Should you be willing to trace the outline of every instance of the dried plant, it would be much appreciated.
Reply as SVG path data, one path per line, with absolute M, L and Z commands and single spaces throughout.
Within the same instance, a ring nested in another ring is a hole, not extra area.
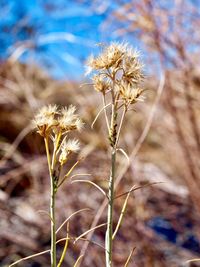
M 104 112 L 110 146 L 111 156 L 111 167 L 108 190 L 107 197 L 108 197 L 107 220 L 107 229 L 105 239 L 106 266 L 108 267 L 112 266 L 112 259 L 113 241 L 119 228 L 126 205 L 127 199 L 125 203 L 115 231 L 113 231 L 113 210 L 115 195 L 114 189 L 116 168 L 116 155 L 118 151 L 122 152 L 128 159 L 128 157 L 125 151 L 119 147 L 119 139 L 126 113 L 130 110 L 133 105 L 139 101 L 143 101 L 143 97 L 142 94 L 144 90 L 139 87 L 144 76 L 142 70 L 142 66 L 138 58 L 139 54 L 126 44 L 113 43 L 108 46 L 103 46 L 100 55 L 96 57 L 91 56 L 87 63 L 87 73 L 93 72 L 92 80 L 94 89 L 101 93 L 103 102 L 103 107 L 96 117 L 92 125 L 94 124 L 102 111 Z
M 177 145 L 176 151 L 179 153 L 177 162 L 175 167 L 178 171 L 180 177 L 187 186 L 189 190 L 191 198 L 198 211 L 200 212 L 199 205 L 199 189 L 200 179 L 199 172 L 200 142 L 200 132 L 198 118 L 199 108 L 198 110 L 199 92 L 199 57 L 195 55 L 199 54 L 199 34 L 195 29 L 199 28 L 199 17 L 200 12 L 194 1 L 176 1 L 171 5 L 166 5 L 154 0 L 144 0 L 140 1 L 132 1 L 127 5 L 125 4 L 120 6 L 113 16 L 109 16 L 113 19 L 113 25 L 117 33 L 122 37 L 128 33 L 138 39 L 147 51 L 149 63 L 152 64 L 152 70 L 157 72 L 156 69 L 159 63 L 159 68 L 166 78 L 166 83 L 162 106 L 166 113 L 173 121 L 174 141 Z M 180 156 L 184 162 L 184 168 L 179 163 Z M 174 157 L 170 164 L 170 168 L 175 164 Z M 174 153 L 170 145 L 168 153 Z M 185 17 L 186 13 L 191 15 Z M 132 14 L 134 14 L 134 18 L 132 20 Z M 195 31 L 195 35 L 190 33 Z M 187 29 L 184 25 L 188 25 Z
M 68 108 L 66 107 L 59 110 L 56 105 L 49 105 L 41 108 L 35 116 L 33 122 L 37 128 L 37 132 L 44 138 L 45 147 L 49 171 L 51 190 L 50 207 L 50 211 L 49 215 L 51 222 L 51 247 L 50 251 L 51 259 L 51 267 L 61 266 L 62 262 L 64 259 L 69 238 L 66 238 L 66 243 L 60 260 L 57 266 L 56 261 L 56 231 L 56 223 L 55 210 L 56 194 L 59 188 L 63 183 L 69 176 L 79 162 L 79 159 L 69 168 L 68 172 L 64 176 L 62 171 L 64 166 L 68 161 L 73 153 L 75 153 L 79 150 L 80 146 L 79 141 L 75 139 L 69 139 L 69 132 L 76 130 L 80 131 L 82 129 L 83 123 L 76 113 L 76 108 L 71 105 Z M 51 151 L 51 147 L 53 147 L 52 153 Z M 30 258 L 31 256 L 27 257 Z
M 44 107 L 36 114 L 34 122 L 38 128 L 38 132 L 44 139 L 49 170 L 51 186 L 50 216 L 51 220 L 51 266 L 56 267 L 56 229 L 55 206 L 55 197 L 58 189 L 68 177 L 77 164 L 78 160 L 63 177 L 60 177 L 62 173 L 62 169 L 64 165 L 69 159 L 71 155 L 79 150 L 79 141 L 74 139 L 74 140 L 67 139 L 70 131 L 77 130 L 81 130 L 83 125 L 82 121 L 78 117 L 76 113 L 75 115 L 76 107 L 72 106 L 58 110 L 57 106 L 53 106 L 49 105 Z M 52 156 L 50 153 L 49 142 L 52 141 L 53 145 L 53 151 Z

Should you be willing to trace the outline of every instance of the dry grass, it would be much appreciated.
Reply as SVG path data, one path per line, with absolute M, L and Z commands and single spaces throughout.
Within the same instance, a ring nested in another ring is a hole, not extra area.
M 87 156 L 84 162 L 82 162 L 77 172 L 92 173 L 92 179 L 104 188 L 106 184 L 105 180 L 109 171 L 107 159 L 107 142 L 103 140 L 104 128 L 100 117 L 95 126 L 94 132 L 90 130 L 90 125 L 95 116 L 98 100 L 88 87 L 80 88 L 78 84 L 72 83 L 61 83 L 53 81 L 36 68 L 18 64 L 11 66 L 7 64 L 1 65 L 1 92 L 4 96 L 1 106 L 1 189 L 0 193 L 1 217 L 1 261 L 3 266 L 15 260 L 20 256 L 26 256 L 48 248 L 50 243 L 49 235 L 50 229 L 45 225 L 49 223 L 48 215 L 38 213 L 38 210 L 48 210 L 49 187 L 46 161 L 43 155 L 44 149 L 42 142 L 28 126 L 30 119 L 37 108 L 47 103 L 56 103 L 62 105 L 79 102 L 79 109 L 86 124 L 85 134 L 80 136 L 83 147 L 82 156 Z M 172 116 L 166 104 L 166 95 L 165 91 L 158 105 L 151 127 L 134 163 L 125 175 L 126 182 L 121 181 L 116 194 L 124 193 L 134 184 L 152 182 L 155 175 L 158 181 L 168 179 L 166 184 L 161 184 L 135 192 L 129 202 L 128 209 L 114 249 L 114 260 L 115 266 L 121 266 L 128 256 L 128 252 L 133 246 L 137 247 L 134 256 L 135 266 L 178 266 L 179 258 L 185 259 L 192 258 L 193 254 L 183 249 L 179 249 L 156 236 L 155 234 L 146 224 L 153 216 L 160 214 L 167 218 L 176 218 L 176 212 L 169 214 L 165 210 L 172 210 L 169 201 L 174 202 L 173 207 L 181 205 L 183 211 L 188 204 L 191 211 L 190 199 L 191 193 L 187 183 L 183 182 L 182 176 L 185 171 L 186 165 L 180 165 L 181 150 L 177 142 Z M 79 214 L 72 221 L 70 228 L 71 234 L 75 236 L 89 229 L 94 217 L 100 212 L 99 208 L 103 200 L 102 195 L 88 185 L 66 184 L 59 195 L 57 205 L 58 224 L 75 211 L 81 208 L 89 207 L 93 211 Z M 138 113 L 130 114 L 129 123 L 125 123 L 126 132 L 121 132 L 125 143 L 124 147 L 130 155 L 147 122 L 153 101 L 155 100 L 158 83 L 150 82 L 146 87 L 150 89 L 147 104 L 143 109 L 139 104 L 137 107 Z M 100 247 L 90 244 L 81 266 L 103 266 L 104 252 Z M 80 253 L 85 241 L 80 241 L 74 246 L 70 243 L 66 266 L 71 266 Z M 103 245 L 104 231 L 100 229 L 95 231 L 92 240 Z M 36 262 L 42 266 L 48 266 L 49 256 L 44 255 L 29 262 Z M 196 228 L 195 232 L 196 236 L 199 230 L 197 226 L 198 216 L 194 210 L 189 214 Z M 115 211 L 118 215 L 122 205 L 122 198 L 116 201 Z M 65 228 L 59 234 L 58 239 L 66 235 Z M 106 221 L 104 212 L 100 219 L 99 223 Z M 172 188 L 177 187 L 176 193 L 168 187 L 169 182 Z M 185 124 L 184 116 L 182 113 L 179 119 Z M 191 127 L 184 127 L 184 131 L 189 132 Z M 178 99 L 181 103 L 181 96 L 177 95 Z M 163 90 L 167 90 L 166 84 Z M 184 216 L 188 217 L 187 211 Z M 34 105 L 31 103 L 34 98 Z

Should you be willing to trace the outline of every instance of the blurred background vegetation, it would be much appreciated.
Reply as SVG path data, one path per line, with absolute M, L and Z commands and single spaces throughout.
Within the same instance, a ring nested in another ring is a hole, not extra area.
M 78 172 L 91 173 L 91 179 L 105 188 L 109 172 L 108 155 L 107 151 L 108 145 L 105 135 L 105 126 L 101 116 L 92 131 L 90 126 L 97 113 L 100 100 L 90 85 L 80 86 L 88 82 L 84 74 L 84 62 L 90 53 L 96 53 L 99 49 L 98 43 L 108 43 L 112 41 L 126 41 L 141 51 L 142 60 L 145 64 L 146 79 L 143 86 L 147 89 L 145 104 L 137 105 L 136 112 L 130 112 L 123 131 L 122 146 L 132 158 L 128 167 L 123 157 L 119 155 L 119 184 L 117 188 L 118 195 L 124 193 L 134 184 L 139 186 L 154 182 L 162 182 L 156 185 L 144 187 L 134 192 L 131 196 L 125 217 L 114 247 L 114 266 L 122 266 L 132 248 L 136 247 L 131 266 L 159 267 L 198 266 L 198 262 L 187 264 L 187 260 L 200 257 L 200 98 L 200 0 L 171 0 L 167 1 L 145 0 L 122 1 L 96 0 L 91 1 L 41 0 L 20 1 L 12 0 L 1 0 L 0 15 L 0 157 L 0 266 L 6 266 L 17 259 L 50 248 L 50 235 L 49 218 L 38 210 L 48 210 L 49 186 L 47 165 L 42 140 L 32 129 L 31 120 L 36 110 L 48 102 L 60 105 L 76 104 L 85 122 L 85 130 L 80 136 L 84 161 L 80 164 Z M 78 209 L 89 207 L 93 211 L 81 213 L 72 219 L 70 229 L 71 235 L 79 235 L 94 225 L 105 221 L 104 198 L 87 184 L 72 184 L 68 181 L 58 196 L 57 209 L 58 224 Z M 80 241 L 75 245 L 71 244 L 64 266 L 72 266 L 80 253 L 85 253 L 80 266 L 104 267 L 104 251 L 99 247 L 87 242 Z M 18 266 L 49 266 L 49 255 L 41 255 Z M 103 230 L 98 229 L 87 238 L 103 245 L 104 239 Z M 115 213 L 119 215 L 123 201 L 123 197 L 116 200 Z M 66 236 L 66 228 L 59 233 L 59 238 Z M 61 253 L 63 243 L 58 246 Z

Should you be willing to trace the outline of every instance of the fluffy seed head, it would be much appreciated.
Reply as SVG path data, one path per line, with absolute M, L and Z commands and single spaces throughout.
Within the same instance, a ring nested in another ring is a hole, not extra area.
M 77 114 L 75 114 L 77 108 L 71 105 L 68 107 L 63 108 L 59 111 L 56 105 L 48 105 L 50 106 L 45 106 L 41 108 L 35 116 L 34 120 L 33 121 L 34 125 L 38 128 L 38 132 L 41 136 L 46 137 L 51 133 L 62 132 L 60 133 L 64 134 L 69 131 L 76 130 L 81 130 L 83 126 L 81 119 L 79 119 Z
M 58 114 L 58 109 L 57 105 L 47 105 L 49 106 L 45 106 L 40 109 L 36 115 L 36 117 L 44 117 L 55 116 L 53 115 Z
M 45 106 L 41 108 L 35 116 L 33 122 L 39 131 L 37 131 L 41 136 L 46 137 L 49 135 L 51 129 L 57 125 L 58 123 L 55 117 L 56 114 L 58 113 L 56 105 L 48 105 L 50 106 Z
M 93 77 L 93 83 L 94 87 L 97 91 L 104 92 L 109 89 L 110 85 L 110 80 L 112 83 L 112 79 L 115 79 L 119 81 L 122 80 L 127 84 L 130 84 L 131 86 L 138 87 L 140 83 L 144 77 L 142 69 L 143 67 L 139 60 L 139 53 L 126 44 L 112 43 L 110 45 L 103 48 L 101 53 L 96 57 L 90 57 L 87 64 L 91 73 L 91 69 L 97 73 Z
M 70 107 L 65 107 L 61 110 L 61 114 L 64 116 L 70 116 L 68 117 L 78 116 L 74 113 L 76 112 L 76 107 L 72 105 L 68 106 Z
M 127 51 L 127 53 L 124 58 L 123 65 L 124 74 L 123 79 L 128 83 L 132 84 L 132 85 L 140 83 L 144 77 L 143 73 L 142 72 L 142 67 L 143 67 L 138 58 L 139 54 L 137 51 L 134 51 L 131 49 Z
M 143 101 L 143 97 L 141 96 L 144 90 L 139 88 L 135 88 L 129 83 L 123 82 L 123 80 L 119 86 L 118 84 L 118 89 L 122 98 L 125 102 L 127 104 L 134 104 L 139 101 Z
M 99 75 L 94 75 L 92 79 L 93 81 L 93 83 L 94 89 L 105 94 L 106 92 L 109 88 L 109 83 L 103 79 L 103 77 Z
M 75 121 L 75 125 L 77 130 L 80 131 L 83 129 L 84 125 L 83 121 L 79 118 L 78 117 Z
M 61 148 L 61 153 L 59 159 L 59 161 L 61 165 L 65 164 L 68 159 L 69 155 L 72 153 L 77 153 L 80 148 L 80 144 L 78 140 L 74 139 L 70 139 L 63 143 L 63 144 Z
M 61 117 L 59 119 L 59 124 L 60 128 L 64 131 L 79 130 L 81 129 L 83 124 L 81 120 L 78 117 L 76 113 L 75 115 L 76 108 L 73 106 L 71 105 L 67 108 L 62 109 L 61 113 Z
M 125 53 L 125 49 L 126 45 L 115 43 L 110 44 L 112 45 L 103 48 L 102 52 L 98 57 L 94 58 L 94 56 L 91 56 L 88 61 L 87 64 L 87 65 L 90 69 L 91 70 L 98 70 L 107 69 L 115 66 L 116 67 L 119 65 L 122 60 L 123 54 Z

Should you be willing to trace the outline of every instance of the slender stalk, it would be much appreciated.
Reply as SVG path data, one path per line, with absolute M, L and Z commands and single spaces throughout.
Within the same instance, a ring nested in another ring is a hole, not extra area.
M 106 267 L 111 267 L 112 265 L 112 248 L 113 242 L 112 238 L 113 234 L 113 213 L 114 195 L 114 184 L 115 176 L 116 158 L 116 151 L 113 147 L 111 157 L 112 164 L 111 162 L 111 172 L 109 182 L 109 189 L 108 194 L 109 200 L 108 204 L 107 223 L 107 227 L 105 244 L 106 252 L 105 250 L 106 256 Z
M 125 105 L 124 107 L 121 119 L 120 124 L 118 130 L 118 132 L 116 140 L 116 144 L 115 147 L 116 145 L 116 149 L 119 141 L 119 139 L 122 127 L 126 112 L 127 112 L 127 108 Z
M 107 127 L 108 131 L 109 129 L 109 123 L 107 113 L 106 108 L 104 108 L 104 113 Z M 105 94 L 103 94 L 103 106 L 106 107 L 107 105 L 106 106 L 106 101 Z
M 112 238 L 113 234 L 113 217 L 114 197 L 114 185 L 115 179 L 116 159 L 116 142 L 117 134 L 116 130 L 117 116 L 117 105 L 115 101 L 116 100 L 114 92 L 115 82 L 114 76 L 112 80 L 113 81 L 113 85 L 111 89 L 112 104 L 111 119 L 109 132 L 110 144 L 112 148 L 111 151 L 111 168 L 109 181 L 108 196 L 108 200 L 107 221 L 107 227 L 105 239 L 105 249 L 106 267 L 112 267 L 112 260 L 113 240 Z
M 44 138 L 46 151 L 48 164 L 49 169 L 50 181 L 51 190 L 50 203 L 50 208 L 51 226 L 51 247 L 50 251 L 51 259 L 51 267 L 56 267 L 56 234 L 55 215 L 55 192 L 56 194 L 55 187 L 54 178 L 52 170 L 51 161 L 49 150 L 49 147 L 48 138 Z
M 44 138 L 46 152 L 48 165 L 50 177 L 52 173 L 51 168 L 51 159 L 49 149 L 49 145 L 48 138 Z
M 51 222 L 51 267 L 56 267 L 56 233 L 55 216 L 55 193 L 56 193 L 55 189 L 54 180 L 54 176 L 51 176 L 51 193 L 50 210 L 50 215 L 52 219 Z
M 57 266 L 57 267 L 61 267 L 62 263 L 63 262 L 68 248 L 69 240 L 70 239 L 69 236 L 69 222 L 68 220 L 67 227 L 67 234 L 65 243 L 63 251 L 59 262 Z

